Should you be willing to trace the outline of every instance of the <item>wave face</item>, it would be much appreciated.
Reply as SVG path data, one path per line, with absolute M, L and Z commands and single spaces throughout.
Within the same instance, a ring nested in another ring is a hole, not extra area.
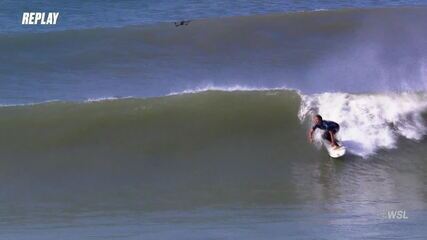
M 427 20 L 426 7 L 408 8 L 336 10 L 224 18 L 192 21 L 189 25 L 177 27 L 171 23 L 166 23 L 129 27 L 99 28 L 40 33 L 0 34 L 0 76 L 0 103 L 7 104 L 38 102 L 56 99 L 69 100 L 121 96 L 147 97 L 168 95 L 168 93 L 209 86 L 244 86 L 250 88 L 270 88 L 285 87 L 297 89 L 307 94 L 326 92 L 369 92 L 426 90 L 427 31 L 424 25 Z
M 423 94 L 352 94 L 336 93 L 300 96 L 297 92 L 285 90 L 264 91 L 211 91 L 147 99 L 126 99 L 95 101 L 84 103 L 56 102 L 26 106 L 0 107 L 0 149 L 2 158 L 0 176 L 0 201 L 58 202 L 62 204 L 70 202 L 82 202 L 89 204 L 91 199 L 99 206 L 99 199 L 103 199 L 103 204 L 117 204 L 132 205 L 143 209 L 184 207 L 228 203 L 293 203 L 317 198 L 313 183 L 303 184 L 306 175 L 316 169 L 315 163 L 328 162 L 327 154 L 308 143 L 306 137 L 307 126 L 298 117 L 306 116 L 314 109 L 330 119 L 342 123 L 341 138 L 348 142 L 354 155 L 349 154 L 346 160 L 373 157 L 381 162 L 372 161 L 377 172 L 395 161 L 416 161 L 415 166 L 424 166 L 425 144 L 427 95 Z M 399 136 L 409 138 L 407 142 L 399 140 Z M 425 167 L 420 167 L 411 171 L 424 171 Z M 400 146 L 399 152 L 389 148 Z M 329 108 L 332 102 L 336 108 Z

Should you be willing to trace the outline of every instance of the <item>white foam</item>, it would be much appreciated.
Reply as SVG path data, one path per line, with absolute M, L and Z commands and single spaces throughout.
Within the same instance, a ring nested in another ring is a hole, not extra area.
M 388 149 L 395 148 L 397 140 L 399 136 L 414 140 L 419 140 L 427 133 L 427 129 L 422 118 L 422 113 L 427 110 L 427 94 L 423 93 L 411 93 L 369 94 L 327 93 L 322 94 L 306 95 L 302 95 L 302 102 L 299 114 L 301 121 L 306 117 L 318 112 L 325 119 L 337 122 L 341 125 L 339 136 L 350 152 L 365 157 L 375 153 L 380 148 Z
M 227 92 L 244 91 L 256 91 L 287 90 L 295 90 L 290 88 L 282 87 L 267 88 L 263 87 L 252 87 L 241 85 L 224 86 L 210 85 L 206 85 L 206 86 L 189 89 L 184 90 L 182 91 L 172 92 L 168 94 L 168 96 L 173 95 L 189 94 L 210 91 L 223 91 Z
M 94 102 L 109 101 L 121 99 L 125 99 L 134 98 L 131 96 L 128 96 L 124 97 L 105 97 L 93 98 L 89 98 L 84 101 L 86 102 Z
M 39 105 L 51 103 L 60 102 L 60 100 L 58 99 L 51 99 L 53 100 L 49 100 L 38 102 L 21 103 L 13 104 L 0 104 L 0 107 L 5 107 L 5 108 L 9 107 L 13 107 L 30 106 Z

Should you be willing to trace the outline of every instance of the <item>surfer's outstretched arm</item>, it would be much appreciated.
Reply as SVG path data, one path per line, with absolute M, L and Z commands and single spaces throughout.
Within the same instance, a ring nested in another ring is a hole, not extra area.
M 308 138 L 310 143 L 313 142 L 313 134 L 314 130 L 312 129 L 311 128 L 308 132 Z

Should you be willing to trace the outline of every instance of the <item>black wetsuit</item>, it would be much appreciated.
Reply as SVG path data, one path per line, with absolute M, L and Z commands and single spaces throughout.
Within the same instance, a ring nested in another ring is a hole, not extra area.
M 332 141 L 329 132 L 330 131 L 334 134 L 335 134 L 339 131 L 340 127 L 338 123 L 332 121 L 322 120 L 321 123 L 314 125 L 312 128 L 313 132 L 316 128 L 318 128 L 325 131 L 322 135 L 323 139 L 325 139 L 331 142 Z

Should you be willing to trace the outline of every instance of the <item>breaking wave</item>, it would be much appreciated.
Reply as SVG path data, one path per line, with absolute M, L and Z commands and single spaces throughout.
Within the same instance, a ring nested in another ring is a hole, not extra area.
M 321 94 L 308 95 L 302 97 L 302 105 L 299 112 L 299 118 L 304 119 L 309 113 L 316 112 L 321 114 L 325 119 L 329 119 L 337 122 L 341 124 L 340 136 L 342 141 L 349 149 L 352 153 L 363 156 L 367 156 L 373 154 L 379 149 L 389 149 L 397 147 L 398 138 L 402 137 L 416 141 L 421 139 L 426 133 L 427 129 L 425 123 L 426 121 L 422 115 L 427 109 L 427 95 L 424 93 L 407 93 L 367 94 L 329 93 L 323 93 Z
M 29 105 L 0 107 L 0 153 L 2 157 L 0 176 L 0 200 L 21 201 L 30 200 L 45 202 L 47 197 L 50 201 L 80 201 L 92 199 L 99 205 L 99 199 L 111 199 L 112 194 L 124 202 L 144 208 L 171 206 L 189 206 L 230 201 L 299 201 L 287 193 L 292 190 L 290 182 L 300 182 L 300 171 L 307 171 L 306 167 L 295 169 L 296 163 L 306 166 L 316 162 L 325 162 L 329 158 L 325 150 L 316 148 L 307 142 L 306 133 L 309 127 L 307 117 L 313 112 L 318 112 L 328 119 L 339 122 L 342 126 L 341 137 L 352 153 L 347 155 L 345 159 L 380 158 L 417 159 L 425 155 L 426 111 L 427 95 L 423 93 L 360 94 L 340 93 L 328 93 L 313 95 L 303 95 L 293 90 L 244 90 L 236 87 L 229 91 L 210 90 L 201 92 L 196 91 L 155 98 L 100 99 L 81 102 L 63 102 L 59 101 Z M 400 143 L 398 138 L 408 138 L 410 145 Z M 262 191 L 265 186 L 272 186 L 272 192 L 266 193 Z M 391 147 L 399 150 L 389 154 Z

